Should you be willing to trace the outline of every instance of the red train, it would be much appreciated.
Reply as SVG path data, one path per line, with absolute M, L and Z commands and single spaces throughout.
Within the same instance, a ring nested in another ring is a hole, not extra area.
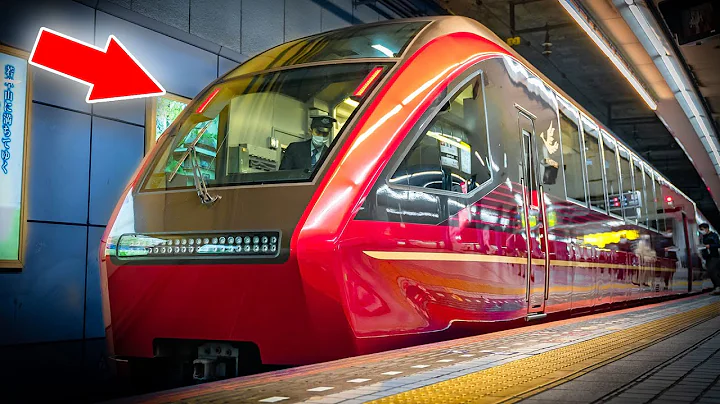
M 185 376 L 199 380 L 235 376 L 256 364 L 291 365 L 308 364 L 442 338 L 457 325 L 481 331 L 494 322 L 539 318 L 550 313 L 590 310 L 619 302 L 702 290 L 696 233 L 701 216 L 691 201 L 489 30 L 473 20 L 455 16 L 392 21 L 351 27 L 286 43 L 260 54 L 209 85 L 180 115 L 143 161 L 112 216 L 100 248 L 105 326 L 111 354 L 120 363 L 129 365 L 165 360 L 182 365 Z

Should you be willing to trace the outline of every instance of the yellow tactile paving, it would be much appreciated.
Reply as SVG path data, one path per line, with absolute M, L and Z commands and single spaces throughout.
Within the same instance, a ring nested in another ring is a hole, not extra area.
M 593 339 L 456 378 L 369 402 L 374 404 L 401 403 L 507 403 L 516 402 L 586 373 L 596 368 L 630 354 L 698 323 L 720 315 L 720 301 L 698 309 L 682 313 Z

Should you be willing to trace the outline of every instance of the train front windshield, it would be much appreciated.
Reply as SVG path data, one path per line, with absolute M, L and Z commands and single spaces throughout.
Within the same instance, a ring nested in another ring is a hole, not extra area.
M 373 63 L 348 63 L 296 68 L 231 79 L 219 83 L 208 91 L 206 96 L 177 128 L 177 133 L 164 140 L 160 157 L 155 159 L 155 166 L 145 186 L 146 190 L 173 189 L 193 187 L 200 174 L 208 187 L 270 183 L 308 181 L 321 164 L 354 111 L 359 107 L 372 87 L 389 68 L 391 64 Z

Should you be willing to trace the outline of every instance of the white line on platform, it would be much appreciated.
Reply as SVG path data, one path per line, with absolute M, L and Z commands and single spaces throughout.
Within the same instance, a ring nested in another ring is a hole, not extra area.
M 261 402 L 265 402 L 272 403 L 281 401 L 289 399 L 289 397 L 285 397 L 275 396 L 273 397 L 266 398 L 258 401 Z
M 315 387 L 317 388 L 312 388 L 307 390 L 307 391 L 314 392 L 321 392 L 333 389 L 335 387 Z

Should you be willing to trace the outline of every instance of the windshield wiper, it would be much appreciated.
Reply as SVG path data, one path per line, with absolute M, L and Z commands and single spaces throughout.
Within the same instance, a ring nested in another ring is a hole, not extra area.
M 205 180 L 202 174 L 201 169 L 197 155 L 197 151 L 196 146 L 202 136 L 209 126 L 212 121 L 208 121 L 203 128 L 201 128 L 195 140 L 191 144 L 185 143 L 186 151 L 181 158 L 168 180 L 168 181 L 172 181 L 185 160 L 189 155 L 193 173 L 194 184 L 201 202 L 204 204 L 211 204 L 217 201 L 222 196 L 209 194 Z

